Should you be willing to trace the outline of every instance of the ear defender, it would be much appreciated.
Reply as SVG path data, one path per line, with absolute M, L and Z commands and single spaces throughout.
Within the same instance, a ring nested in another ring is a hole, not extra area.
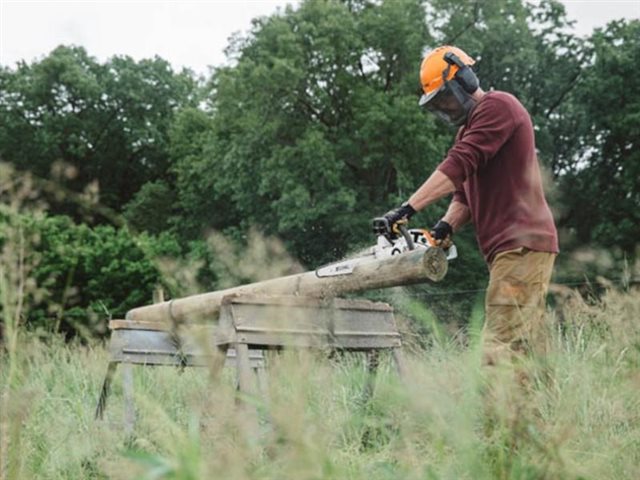
M 453 52 L 447 52 L 443 58 L 450 65 L 455 65 L 459 68 L 454 77 L 467 93 L 471 94 L 479 88 L 479 80 L 471 68 L 467 65 Z

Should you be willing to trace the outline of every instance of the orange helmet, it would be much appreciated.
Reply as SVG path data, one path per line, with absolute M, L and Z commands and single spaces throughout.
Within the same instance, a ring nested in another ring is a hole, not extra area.
M 461 49 L 453 46 L 444 45 L 433 50 L 423 59 L 420 70 L 420 79 L 424 94 L 421 98 L 419 104 L 422 106 L 426 104 L 442 90 L 444 89 L 447 82 L 453 79 L 461 68 L 474 65 L 475 61 Z M 477 88 L 477 76 L 476 83 L 474 90 Z M 468 90 L 463 84 L 463 89 Z M 455 60 L 449 60 L 452 56 Z

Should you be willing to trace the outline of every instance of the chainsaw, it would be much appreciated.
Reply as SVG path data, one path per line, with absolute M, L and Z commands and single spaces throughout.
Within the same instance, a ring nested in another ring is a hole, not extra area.
M 373 229 L 377 237 L 376 245 L 368 248 L 347 259 L 325 265 L 316 270 L 316 276 L 321 277 L 330 277 L 351 274 L 356 266 L 370 261 L 388 258 L 419 248 L 439 248 L 429 231 L 425 229 L 408 229 L 405 223 L 397 223 L 391 229 L 386 219 L 381 217 L 373 219 Z M 444 250 L 448 261 L 457 258 L 457 248 L 453 244 Z

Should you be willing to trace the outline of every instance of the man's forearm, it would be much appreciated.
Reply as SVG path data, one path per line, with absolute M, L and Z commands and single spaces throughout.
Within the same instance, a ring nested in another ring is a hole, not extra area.
M 417 211 L 421 210 L 430 204 L 455 191 L 455 186 L 448 176 L 436 169 L 433 173 L 419 188 L 409 199 L 409 204 Z
M 458 230 L 465 224 L 469 221 L 471 217 L 470 212 L 468 207 L 462 203 L 457 201 L 452 201 L 445 215 L 442 220 L 450 224 L 454 232 Z

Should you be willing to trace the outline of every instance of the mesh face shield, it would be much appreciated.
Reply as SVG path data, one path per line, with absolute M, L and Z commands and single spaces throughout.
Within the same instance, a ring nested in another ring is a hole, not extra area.
M 471 96 L 454 80 L 445 82 L 438 91 L 428 95 L 423 95 L 419 104 L 443 120 L 453 126 L 461 126 L 466 120 L 469 112 L 475 103 Z

